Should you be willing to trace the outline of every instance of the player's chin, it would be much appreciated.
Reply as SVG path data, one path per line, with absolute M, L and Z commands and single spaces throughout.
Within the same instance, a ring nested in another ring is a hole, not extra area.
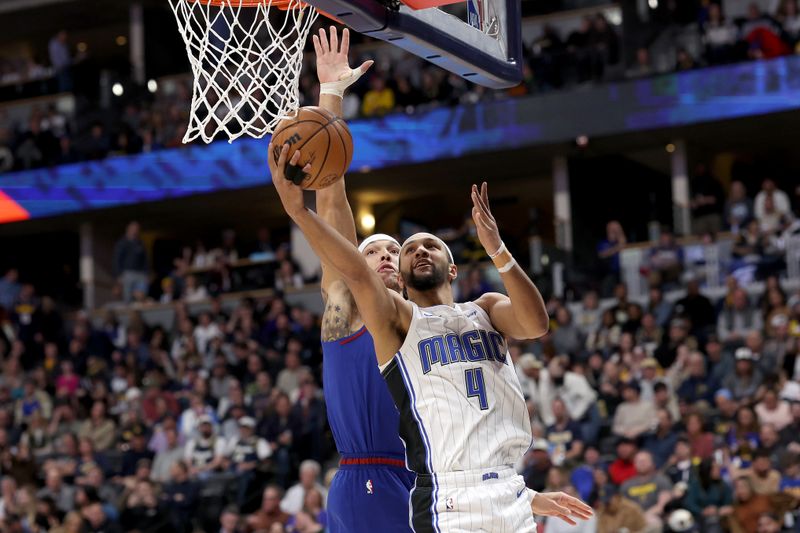
M 387 270 L 378 272 L 378 273 L 386 287 L 392 290 L 399 291 L 399 274 L 395 271 L 389 271 Z

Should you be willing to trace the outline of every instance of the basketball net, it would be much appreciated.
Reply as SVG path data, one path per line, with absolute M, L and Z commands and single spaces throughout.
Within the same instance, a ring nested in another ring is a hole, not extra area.
M 318 14 L 313 7 L 295 0 L 169 0 L 176 17 L 179 30 L 184 40 L 194 79 L 189 123 L 182 142 L 187 143 L 199 138 L 207 143 L 224 134 L 230 142 L 243 135 L 259 138 L 271 132 L 281 119 L 294 114 L 299 106 L 299 78 L 307 35 Z

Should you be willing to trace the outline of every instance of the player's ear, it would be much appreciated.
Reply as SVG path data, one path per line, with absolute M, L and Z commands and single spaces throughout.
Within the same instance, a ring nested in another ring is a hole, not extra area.
M 458 269 L 456 264 L 453 263 L 449 265 L 449 281 L 451 282 L 457 279 L 458 273 Z

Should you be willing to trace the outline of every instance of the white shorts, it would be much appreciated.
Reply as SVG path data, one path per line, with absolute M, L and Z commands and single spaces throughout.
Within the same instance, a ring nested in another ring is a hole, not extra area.
M 467 471 L 424 475 L 418 474 L 415 486 L 411 492 L 410 520 L 412 529 L 417 533 L 465 533 L 469 532 L 504 533 L 524 533 L 536 531 L 536 525 L 530 507 L 534 492 L 526 487 L 524 480 L 510 467 L 505 466 L 476 471 Z

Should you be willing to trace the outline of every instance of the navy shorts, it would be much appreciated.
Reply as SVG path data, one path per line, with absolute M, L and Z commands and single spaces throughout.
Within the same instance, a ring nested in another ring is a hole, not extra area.
M 412 531 L 409 522 L 409 493 L 414 484 L 415 474 L 401 467 L 378 465 L 341 465 L 330 486 L 327 502 L 328 508 L 328 531 L 332 533 L 408 533 Z

